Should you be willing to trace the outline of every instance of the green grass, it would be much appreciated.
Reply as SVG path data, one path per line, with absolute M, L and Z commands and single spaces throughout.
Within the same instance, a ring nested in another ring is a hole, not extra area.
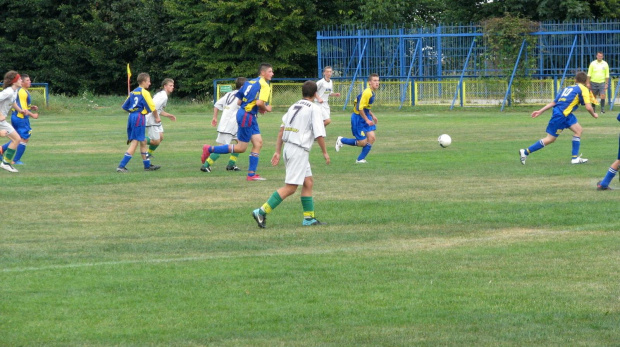
M 264 142 L 259 172 L 267 182 L 245 182 L 244 172 L 226 173 L 224 155 L 209 175 L 198 171 L 201 144 L 215 142 L 211 106 L 175 101 L 167 108 L 179 121 L 165 122 L 165 138 L 153 161 L 164 168 L 156 172 L 143 172 L 139 158 L 130 161 L 128 175 L 114 172 L 125 150 L 126 114 L 118 108 L 123 99 L 86 97 L 58 99 L 33 122 L 34 132 L 18 174 L 1 173 L 3 209 L 0 236 L 0 346 L 45 345 L 279 346 L 544 345 L 616 345 L 620 339 L 620 246 L 619 193 L 594 189 L 617 154 L 617 120 L 608 113 L 596 121 L 582 112 L 577 114 L 584 129 L 582 150 L 589 164 L 570 165 L 570 132 L 562 135 L 556 143 L 532 155 L 522 167 L 516 151 L 543 137 L 549 114 L 532 120 L 527 108 L 513 108 L 501 113 L 496 109 L 415 108 L 406 110 L 376 109 L 379 120 L 376 143 L 365 165 L 354 165 L 359 150 L 346 146 L 338 154 L 332 149 L 337 135 L 349 136 L 349 113 L 336 109 L 327 132 L 331 165 L 326 166 L 317 147 L 311 155 L 315 184 L 314 194 L 317 217 L 328 226 L 303 228 L 299 192 L 285 201 L 267 219 L 267 229 L 259 229 L 249 214 L 283 184 L 284 168 L 269 165 L 283 109 L 260 119 Z M 454 144 L 442 150 L 435 140 L 440 133 L 450 133 Z M 247 169 L 247 153 L 240 156 L 239 166 Z

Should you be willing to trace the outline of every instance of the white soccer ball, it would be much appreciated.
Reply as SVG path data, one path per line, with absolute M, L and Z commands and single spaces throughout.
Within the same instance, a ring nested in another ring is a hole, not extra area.
M 444 148 L 448 147 L 451 143 L 452 141 L 450 136 L 446 134 L 443 134 L 438 137 L 438 142 L 441 147 Z

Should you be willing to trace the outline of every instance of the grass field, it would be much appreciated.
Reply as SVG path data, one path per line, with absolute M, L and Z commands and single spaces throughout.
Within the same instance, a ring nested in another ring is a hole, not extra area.
M 525 166 L 519 163 L 518 150 L 543 137 L 549 114 L 531 120 L 529 108 L 514 108 L 502 113 L 495 109 L 418 108 L 406 110 L 378 109 L 377 141 L 365 165 L 354 165 L 359 150 L 346 146 L 337 154 L 332 147 L 338 135 L 350 136 L 348 112 L 335 109 L 327 137 L 332 164 L 326 166 L 316 146 L 312 154 L 317 218 L 330 224 L 319 227 L 303 227 L 299 192 L 282 203 L 267 219 L 267 229 L 259 229 L 250 214 L 283 184 L 284 168 L 269 166 L 282 109 L 260 119 L 264 145 L 258 172 L 269 180 L 262 182 L 245 182 L 244 172 L 226 173 L 224 155 L 210 174 L 199 172 L 201 144 L 214 142 L 216 132 L 209 125 L 213 110 L 208 105 L 173 103 L 167 110 L 179 117 L 176 123 L 164 121 L 165 139 L 153 162 L 163 167 L 158 172 L 143 172 L 139 158 L 129 162 L 129 175 L 114 172 L 124 152 L 126 115 L 120 110 L 121 99 L 90 100 L 86 98 L 58 99 L 33 122 L 34 132 L 18 174 L 0 172 L 3 204 L 0 237 L 0 346 L 105 346 L 109 345 L 216 346 L 342 346 L 483 345 L 608 346 L 620 344 L 620 196 L 617 191 L 598 191 L 594 188 L 618 153 L 618 123 L 609 112 L 596 121 L 582 111 L 577 114 L 584 129 L 582 149 L 587 165 L 570 165 L 571 136 L 566 132 L 554 144 L 532 155 Z M 442 150 L 435 140 L 440 133 L 450 133 L 454 144 Z M 247 169 L 247 154 L 240 155 L 239 166 Z

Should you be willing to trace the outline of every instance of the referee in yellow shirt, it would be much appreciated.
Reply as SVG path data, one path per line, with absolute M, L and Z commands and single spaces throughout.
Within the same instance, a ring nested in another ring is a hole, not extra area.
M 603 52 L 597 52 L 597 59 L 591 62 L 588 69 L 586 85 L 592 92 L 595 97 L 600 96 L 601 113 L 604 113 L 605 101 L 605 96 L 609 83 L 609 67 L 607 63 L 603 59 Z M 593 107 L 595 108 L 594 102 Z

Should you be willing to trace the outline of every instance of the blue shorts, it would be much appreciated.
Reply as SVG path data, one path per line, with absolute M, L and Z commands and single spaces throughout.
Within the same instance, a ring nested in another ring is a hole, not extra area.
M 238 128 L 237 137 L 238 141 L 247 143 L 251 142 L 251 138 L 253 135 L 260 134 L 260 131 L 256 115 L 248 112 L 242 109 L 240 109 L 237 114 L 237 120 Z
M 29 117 L 20 118 L 16 116 L 12 116 L 11 119 L 11 123 L 13 127 L 23 140 L 24 139 L 28 139 L 30 138 L 32 129 L 30 124 Z
M 141 142 L 146 140 L 145 133 L 146 128 L 145 125 L 145 116 L 139 113 L 131 113 L 128 118 L 127 129 L 127 136 L 128 140 L 136 140 Z
M 562 114 L 556 115 L 558 114 L 553 114 L 550 120 L 546 129 L 546 133 L 557 138 L 564 129 L 569 128 L 573 125 L 577 123 L 577 119 L 574 114 L 570 113 L 567 117 Z
M 619 144 L 618 151 L 618 155 L 617 159 L 620 160 L 620 134 L 619 137 Z
M 376 131 L 376 125 L 374 124 L 370 126 L 366 123 L 360 115 L 353 113 L 351 116 L 351 128 L 353 136 L 358 140 L 365 140 L 367 137 L 367 133 L 371 131 Z

